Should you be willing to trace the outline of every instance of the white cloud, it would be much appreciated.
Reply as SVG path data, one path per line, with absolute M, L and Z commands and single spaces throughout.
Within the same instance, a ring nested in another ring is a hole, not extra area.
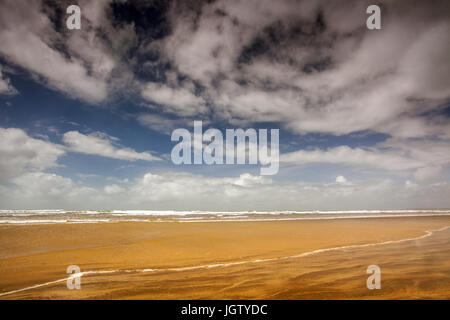
M 181 116 L 199 115 L 207 110 L 205 103 L 202 97 L 197 96 L 189 90 L 183 87 L 176 88 L 172 88 L 166 85 L 151 83 L 147 83 L 141 92 L 143 97 L 147 100 L 164 106 L 164 111 L 177 114 Z
M 381 149 L 386 149 L 397 150 L 404 154 L 408 154 L 413 159 L 423 164 L 417 167 L 433 167 L 444 166 L 450 164 L 450 155 L 448 151 L 450 147 L 450 140 L 426 139 L 404 139 L 392 138 L 377 144 L 377 147 Z
M 411 180 L 407 180 L 405 183 L 405 188 L 408 189 L 418 189 L 419 186 L 415 183 L 410 181 Z
M 38 139 L 30 138 L 22 129 L 11 128 L 5 129 L 0 127 L 0 181 L 8 180 L 26 172 L 35 172 L 58 166 L 57 162 L 58 158 L 65 154 L 64 148 L 58 145 Z
M 254 176 L 248 173 L 245 173 L 240 175 L 239 179 L 233 181 L 233 184 L 244 187 L 250 187 L 261 184 L 268 184 L 273 183 L 271 179 L 264 176 Z
M 345 134 L 357 131 L 370 130 L 403 137 L 448 136 L 450 131 L 448 123 L 437 125 L 437 119 L 428 121 L 422 116 L 424 112 L 440 109 L 450 96 L 450 65 L 448 61 L 449 44 L 447 40 L 450 27 L 446 5 L 437 2 L 383 1 L 383 29 L 377 32 L 365 30 L 366 8 L 370 1 L 351 1 L 331 3 L 327 1 L 287 1 L 267 2 L 262 1 L 217 1 L 205 4 L 197 12 L 182 6 L 175 8 L 170 16 L 174 26 L 172 35 L 164 40 L 164 53 L 182 75 L 200 82 L 205 87 L 201 94 L 212 101 L 215 117 L 233 122 L 258 122 L 277 121 L 297 132 L 320 132 L 336 134 Z M 322 28 L 317 24 L 319 11 L 326 27 Z M 296 34 L 292 31 L 297 28 L 303 31 Z M 245 62 L 239 62 L 243 56 Z
M 280 162 L 298 164 L 323 163 L 328 163 L 349 165 L 370 166 L 390 170 L 403 170 L 416 168 L 421 166 L 425 163 L 420 160 L 408 157 L 398 152 L 384 152 L 378 149 L 367 150 L 359 148 L 351 148 L 347 146 L 340 146 L 324 150 L 316 149 L 311 151 L 303 150 L 282 154 L 280 157 Z
M 415 172 L 414 176 L 416 180 L 421 181 L 429 180 L 438 179 L 442 177 L 443 170 L 441 166 L 429 166 L 431 167 L 426 167 L 420 168 Z
M 120 148 L 116 146 L 118 139 L 99 132 L 93 133 L 89 135 L 85 135 L 75 131 L 66 132 L 63 136 L 63 140 L 67 145 L 55 144 L 44 140 L 31 137 L 23 130 L 15 128 L 0 128 L 0 181 L 8 181 L 15 177 L 31 172 L 41 172 L 47 169 L 58 166 L 57 160 L 69 151 L 96 155 L 113 158 L 131 161 L 139 160 L 152 161 L 162 160 L 158 157 L 153 155 L 148 152 L 137 152 L 130 148 Z
M 174 129 L 179 128 L 184 128 L 192 126 L 192 122 L 185 118 L 181 119 L 180 118 L 174 119 L 168 118 L 157 114 L 145 113 L 146 114 L 141 114 L 136 117 L 139 123 L 156 131 L 165 134 L 170 135 Z
M 335 182 L 341 184 L 347 184 L 348 182 L 346 178 L 344 176 L 340 175 L 336 177 Z
M 87 135 L 81 133 L 77 131 L 68 131 L 63 136 L 63 140 L 70 151 L 75 152 L 112 158 L 131 161 L 140 160 L 151 161 L 160 160 L 160 158 L 151 154 L 148 152 L 137 152 L 130 148 L 119 148 L 113 145 L 113 141 L 117 141 L 117 138 L 111 137 L 101 133 L 95 133 Z
M 43 77 L 44 82 L 53 87 L 75 97 L 94 103 L 98 103 L 106 97 L 107 91 L 105 82 L 101 79 L 89 75 L 88 70 L 83 66 L 83 62 L 75 58 L 67 58 L 49 44 L 58 36 L 53 29 L 47 16 L 43 13 L 39 2 L 8 1 L 2 2 L 0 13 L 0 41 L 2 45 L 0 49 L 0 54 L 9 61 Z
M 65 32 L 65 30 L 57 31 L 49 17 L 49 9 L 42 1 L 18 1 L 6 0 L 1 2 L 0 9 L 0 55 L 8 62 L 21 67 L 30 72 L 43 83 L 54 89 L 61 91 L 73 97 L 95 104 L 99 103 L 107 99 L 112 73 L 117 64 L 116 59 L 105 43 L 103 36 L 113 34 L 113 29 L 104 15 L 106 5 L 111 1 L 98 1 L 92 2 L 82 1 L 82 31 Z M 64 3 L 56 3 L 61 11 L 65 13 Z M 97 29 L 102 22 L 102 36 Z M 66 51 L 58 50 L 63 44 Z M 117 30 L 116 35 L 119 35 L 121 30 Z
M 69 147 L 30 137 L 23 130 L 15 128 L 0 128 L 0 202 L 2 208 L 53 208 L 58 207 L 78 208 L 82 204 L 88 206 L 102 207 L 102 202 L 107 202 L 110 196 L 120 193 L 125 189 L 116 184 L 105 186 L 103 190 L 95 189 L 82 184 L 75 183 L 72 179 L 52 173 L 45 172 L 45 170 L 59 166 L 57 160 L 69 151 L 93 154 L 131 161 L 138 160 L 150 161 L 160 159 L 146 152 L 139 153 L 129 148 L 118 148 L 113 145 L 118 139 L 102 133 L 97 133 L 89 135 L 84 135 L 74 131 L 65 133 L 63 139 Z M 125 178 L 121 183 L 128 183 Z
M 45 208 L 54 207 L 73 209 L 114 209 L 193 210 L 307 210 L 386 209 L 433 207 L 450 207 L 450 201 L 447 195 L 450 191 L 450 185 L 446 182 L 430 184 L 421 184 L 408 181 L 395 181 L 387 179 L 378 179 L 348 183 L 308 183 L 300 181 L 285 181 L 271 180 L 246 173 L 236 177 L 214 177 L 195 174 L 168 171 L 168 172 L 153 173 L 149 172 L 134 180 L 120 182 L 95 189 L 75 183 L 70 179 L 53 174 L 38 172 L 24 174 L 14 179 L 14 185 L 7 188 L 0 187 L 0 202 L 2 208 L 13 207 Z
M 13 181 L 21 190 L 26 192 L 21 194 L 25 197 L 32 197 L 37 198 L 42 197 L 46 198 L 63 197 L 67 196 L 71 193 L 74 186 L 71 179 L 65 178 L 54 174 L 39 172 L 33 172 L 29 173 L 26 173 L 20 176 L 16 177 Z
M 450 207 L 449 197 L 441 197 L 445 192 L 450 190 L 450 186 L 446 183 L 439 185 L 418 185 L 415 189 L 398 182 L 384 179 L 350 183 L 310 183 L 299 181 L 274 181 L 265 177 L 255 176 L 248 173 L 235 177 L 215 177 L 170 171 L 159 173 L 148 173 L 132 182 L 120 186 L 122 191 L 114 194 L 114 200 L 108 205 L 129 208 L 150 208 L 188 210 L 297 210 L 310 209 L 364 209 L 430 207 Z
M 300 181 L 273 181 L 264 177 L 252 175 L 248 173 L 242 174 L 238 177 L 209 177 L 201 175 L 175 172 L 165 172 L 163 173 L 148 173 L 132 182 L 122 186 L 122 192 L 115 194 L 115 199 L 120 202 L 122 206 L 141 208 L 160 208 L 186 210 L 286 210 L 319 209 L 399 208 L 420 204 L 421 199 L 413 198 L 418 190 L 427 191 L 431 187 L 423 186 L 413 190 L 405 185 L 388 180 L 378 180 L 355 183 L 342 182 L 342 178 L 338 183 L 307 183 Z M 435 205 L 441 206 L 445 204 L 445 199 L 439 198 Z M 384 199 L 381 205 L 379 198 Z M 446 184 L 441 188 L 449 188 Z
M 108 185 L 104 187 L 104 192 L 108 195 L 112 195 L 117 194 L 123 191 L 124 189 L 118 185 L 116 184 L 112 184 L 114 185 Z
M 39 209 L 58 208 L 74 208 L 92 205 L 95 201 L 97 206 L 101 207 L 101 203 L 98 190 L 85 186 L 76 184 L 70 179 L 55 174 L 42 172 L 28 172 L 14 178 L 8 188 L 0 189 L 0 202 L 2 208 L 22 208 L 26 209 L 35 208 Z
M 9 95 L 14 95 L 18 93 L 17 89 L 13 87 L 11 83 L 10 84 L 10 79 L 3 74 L 1 64 L 0 66 L 0 94 Z
M 409 173 L 417 181 L 441 180 L 445 179 L 444 174 L 444 168 L 448 167 L 450 163 L 450 155 L 448 151 L 450 147 L 450 141 L 444 140 L 415 139 L 415 140 L 400 138 L 391 138 L 379 143 L 372 147 L 364 149 L 360 148 L 351 148 L 347 146 L 342 146 L 331 148 L 324 150 L 319 149 L 311 150 L 300 150 L 283 154 L 279 157 L 281 162 L 287 164 L 302 165 L 318 163 L 322 163 L 348 165 L 352 168 L 365 167 L 371 167 L 389 171 L 390 173 L 397 172 Z
M 136 34 L 133 23 L 116 23 L 109 9 L 110 0 L 79 2 L 83 9 L 83 32 L 57 31 L 47 15 L 50 10 L 44 3 L 6 0 L 2 2 L 0 13 L 0 54 L 7 61 L 30 71 L 51 87 L 88 102 L 99 103 L 106 100 L 109 93 L 139 92 L 144 99 L 162 106 L 162 111 L 182 117 L 202 116 L 204 120 L 222 120 L 239 123 L 275 121 L 296 132 L 325 132 L 339 135 L 364 130 L 387 133 L 395 137 L 450 137 L 450 127 L 446 118 L 423 116 L 424 112 L 441 110 L 450 96 L 450 65 L 448 61 L 450 24 L 446 4 L 438 1 L 381 1 L 383 12 L 383 28 L 375 33 L 364 28 L 365 10 L 370 1 L 276 1 L 252 1 L 223 0 L 193 4 L 177 3 L 172 5 L 164 18 L 170 25 L 171 33 L 163 39 L 147 39 Z M 148 83 L 135 75 L 137 64 L 145 74 L 150 69 L 156 80 L 166 78 L 166 83 Z M 159 56 L 158 61 L 144 59 L 149 50 Z M 63 9 L 64 3 L 56 5 Z

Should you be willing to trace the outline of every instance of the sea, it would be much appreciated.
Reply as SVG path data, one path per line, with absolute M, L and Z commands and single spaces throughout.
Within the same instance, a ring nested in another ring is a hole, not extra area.
M 47 209 L 45 210 L 0 210 L 0 224 L 40 224 L 69 223 L 110 223 L 130 221 L 155 222 L 169 222 L 184 223 L 201 222 L 272 221 L 339 219 L 389 218 L 408 217 L 433 216 L 450 216 L 450 209 L 425 209 L 403 210 L 380 210 L 320 211 L 209 211 L 135 210 L 77 210 Z

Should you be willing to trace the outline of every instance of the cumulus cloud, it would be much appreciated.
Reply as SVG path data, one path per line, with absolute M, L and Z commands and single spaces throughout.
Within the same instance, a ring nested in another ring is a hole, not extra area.
M 272 183 L 272 180 L 266 177 L 262 176 L 254 176 L 248 173 L 246 173 L 240 175 L 239 179 L 233 181 L 232 183 L 239 186 L 246 187 L 250 187 L 261 184 L 268 184 Z
M 64 133 L 63 140 L 67 145 L 62 145 L 31 137 L 23 130 L 15 128 L 0 128 L 0 200 L 2 208 L 12 208 L 16 207 L 29 208 L 47 208 L 64 207 L 75 208 L 89 197 L 89 204 L 98 207 L 102 207 L 101 203 L 105 201 L 107 197 L 125 191 L 122 187 L 116 184 L 105 186 L 103 190 L 97 189 L 75 182 L 70 178 L 53 173 L 45 172 L 49 169 L 60 166 L 57 161 L 69 152 L 77 152 L 96 155 L 130 161 L 141 160 L 150 161 L 161 160 L 147 152 L 137 152 L 129 148 L 120 148 L 116 147 L 118 139 L 98 132 L 87 136 L 75 131 Z M 121 182 L 126 183 L 127 179 Z
M 148 152 L 137 152 L 130 148 L 117 148 L 113 143 L 119 139 L 98 132 L 87 135 L 81 133 L 77 131 L 68 131 L 63 136 L 63 140 L 70 151 L 75 152 L 112 158 L 131 161 L 140 160 L 151 161 L 162 160 L 158 157 L 153 155 Z
M 62 146 L 28 136 L 23 130 L 14 128 L 7 128 L 9 129 L 0 128 L 0 181 L 6 181 L 12 178 L 27 172 L 36 172 L 58 166 L 57 159 L 66 153 Z
M 337 182 L 335 183 L 343 184 L 347 184 L 348 182 L 346 178 L 344 176 L 340 175 L 338 176 L 337 176 L 335 180 Z
M 73 208 L 80 207 L 80 205 L 86 199 L 94 200 L 98 198 L 97 190 L 87 186 L 79 185 L 69 178 L 63 177 L 57 174 L 41 172 L 27 172 L 13 179 L 12 183 L 9 187 L 4 189 L 0 188 L 0 197 L 3 208 L 20 208 L 24 209 L 35 208 Z
M 123 191 L 123 188 L 116 184 L 111 184 L 113 185 L 108 185 L 104 187 L 104 192 L 108 195 L 112 195 L 117 194 Z
M 37 172 L 25 174 L 15 179 L 15 186 L 8 190 L 0 188 L 1 207 L 6 207 L 12 203 L 17 207 L 47 208 L 57 206 L 62 208 L 77 209 L 101 208 L 106 209 L 196 210 L 307 210 L 396 209 L 408 207 L 424 208 L 428 207 L 449 207 L 450 203 L 446 195 L 450 192 L 450 185 L 445 182 L 423 185 L 407 181 L 395 181 L 388 179 L 377 179 L 344 184 L 341 176 L 336 183 L 308 183 L 301 181 L 274 181 L 247 173 L 234 177 L 213 177 L 196 174 L 168 171 L 159 173 L 149 172 L 131 181 L 124 181 L 101 188 L 94 188 L 76 184 L 70 179 L 56 175 Z
M 76 208 L 85 199 L 89 198 L 89 204 L 98 207 L 102 207 L 101 203 L 109 196 L 122 192 L 123 188 L 116 184 L 104 186 L 104 190 L 94 189 L 88 186 L 75 182 L 70 178 L 44 171 L 59 166 L 58 160 L 69 152 L 78 152 L 97 155 L 130 161 L 139 160 L 152 161 L 160 159 L 146 152 L 139 153 L 129 148 L 118 148 L 113 145 L 119 139 L 100 133 L 96 133 L 89 135 L 84 135 L 75 131 L 68 132 L 63 136 L 63 140 L 68 145 L 59 145 L 44 140 L 31 137 L 23 130 L 15 128 L 0 128 L 0 200 L 2 208 L 48 208 L 63 207 Z
M 147 152 L 137 152 L 130 148 L 116 146 L 118 139 L 99 132 L 93 133 L 89 135 L 85 135 L 76 131 L 72 131 L 66 132 L 63 136 L 63 141 L 66 145 L 57 144 L 44 140 L 31 137 L 22 129 L 14 128 L 0 128 L 0 181 L 5 182 L 23 174 L 33 172 L 41 172 L 47 169 L 59 166 L 58 159 L 69 152 L 77 152 L 130 161 L 140 160 L 149 161 L 157 161 L 162 159 Z
M 31 197 L 39 199 L 40 197 L 53 199 L 56 198 L 60 198 L 71 197 L 71 195 L 74 191 L 74 185 L 71 179 L 65 178 L 54 174 L 39 172 L 32 172 L 21 175 L 12 181 L 22 190 L 26 192 L 21 194 L 25 197 Z
M 415 179 L 419 181 L 446 179 L 443 175 L 444 169 L 450 165 L 450 155 L 448 151 L 450 146 L 450 141 L 443 139 L 429 139 L 425 138 L 415 139 L 402 138 L 390 138 L 373 146 L 366 148 L 352 148 L 345 145 L 326 149 L 301 150 L 285 153 L 280 156 L 280 162 L 287 164 L 294 164 L 301 165 L 317 163 L 341 164 L 355 167 L 371 167 L 392 171 L 402 171 L 411 172 Z

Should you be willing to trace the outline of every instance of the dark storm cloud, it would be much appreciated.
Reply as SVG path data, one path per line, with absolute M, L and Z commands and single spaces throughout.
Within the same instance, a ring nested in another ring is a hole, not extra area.
M 167 17 L 168 12 L 170 8 L 171 1 L 166 1 L 162 0 L 156 1 L 149 1 L 140 0 L 131 2 L 125 1 L 113 1 L 110 5 L 113 17 L 113 23 L 117 28 L 124 24 L 133 24 L 136 33 L 143 42 L 147 42 L 163 38 L 170 33 L 171 27 Z

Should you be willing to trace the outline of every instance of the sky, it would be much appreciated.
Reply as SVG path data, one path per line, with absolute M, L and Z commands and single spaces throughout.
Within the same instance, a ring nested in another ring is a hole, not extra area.
M 96 1 L 2 0 L 0 4 L 0 209 L 70 209 L 225 210 L 336 210 L 371 209 L 450 208 L 450 3 L 446 1 L 396 0 L 375 2 L 381 9 L 381 30 L 369 30 L 366 25 L 368 1 L 277 0 L 153 1 L 100 0 Z M 260 175 L 260 165 L 175 165 L 170 158 L 172 148 L 171 133 L 179 127 L 193 132 L 193 121 L 203 121 L 203 129 L 279 129 L 279 172 L 274 175 Z M 66 8 L 75 3 L 81 8 L 81 30 L 68 30 Z

